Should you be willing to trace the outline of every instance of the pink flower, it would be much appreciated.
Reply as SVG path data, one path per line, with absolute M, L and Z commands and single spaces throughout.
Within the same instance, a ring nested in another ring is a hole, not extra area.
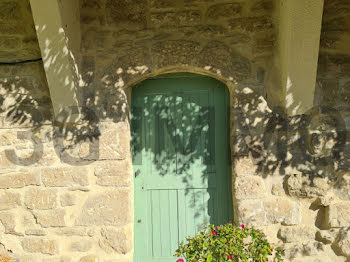
M 243 224 L 241 224 L 240 227 L 243 228 L 246 226 Z
M 184 260 L 180 258 L 180 259 L 177 260 L 177 262 L 184 262 Z
M 273 250 L 275 249 L 271 249 L 271 252 L 275 251 Z
M 227 257 L 228 259 L 232 259 L 232 255 L 228 255 Z
M 219 233 L 215 230 L 213 230 L 212 233 L 213 235 L 217 235 Z

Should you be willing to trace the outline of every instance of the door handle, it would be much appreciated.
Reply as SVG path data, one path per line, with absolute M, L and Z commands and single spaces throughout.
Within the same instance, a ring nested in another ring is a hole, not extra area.
M 138 169 L 135 173 L 135 177 L 136 177 L 141 173 L 140 169 Z

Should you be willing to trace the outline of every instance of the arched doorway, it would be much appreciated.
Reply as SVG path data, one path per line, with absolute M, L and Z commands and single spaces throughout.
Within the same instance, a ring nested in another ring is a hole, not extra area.
M 225 223 L 233 219 L 232 203 L 229 134 L 229 97 L 227 88 L 221 81 L 205 76 L 186 73 L 178 73 L 158 76 L 144 81 L 133 88 L 132 93 L 132 138 L 135 198 L 135 247 L 134 262 L 175 261 L 173 256 L 180 240 L 184 240 L 188 236 L 192 236 L 205 224 L 220 224 Z

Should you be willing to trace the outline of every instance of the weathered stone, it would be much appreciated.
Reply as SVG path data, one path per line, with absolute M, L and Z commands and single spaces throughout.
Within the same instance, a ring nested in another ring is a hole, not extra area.
M 131 1 L 125 0 L 117 1 L 111 0 L 107 0 L 106 2 L 107 10 L 106 8 L 107 14 L 107 22 L 112 25 L 116 25 L 120 26 L 125 25 L 129 26 L 134 26 L 138 28 L 145 28 L 147 20 L 146 19 L 147 1 L 143 0 L 139 0 Z
M 18 2 L 16 1 L 2 1 L 0 5 L 0 8 L 2 11 L 3 12 L 0 18 L 0 20 L 3 20 L 9 23 L 9 19 L 11 21 L 16 20 L 21 18 L 20 6 Z
M 301 242 L 307 240 L 311 240 L 315 238 L 315 235 L 316 231 L 314 228 L 306 226 L 293 226 L 289 227 L 283 227 L 279 230 L 278 237 L 283 240 L 284 243 Z
M 151 8 L 166 8 L 175 7 L 178 3 L 176 1 L 170 0 L 151 0 L 151 5 L 150 3 Z
M 157 43 L 152 47 L 152 53 L 154 54 L 155 64 L 160 68 L 167 66 L 173 65 L 186 64 L 190 64 L 194 59 L 197 54 L 198 56 L 200 46 L 199 43 L 191 41 L 182 40 L 180 41 L 165 41 Z
M 230 22 L 230 28 L 235 30 L 238 29 L 244 30 L 250 32 L 257 32 L 266 30 L 270 30 L 273 28 L 273 24 L 270 16 L 262 16 L 260 17 L 239 18 L 231 19 Z
M 30 209 L 51 209 L 55 207 L 56 207 L 56 199 L 57 195 L 56 191 L 51 190 L 47 189 L 37 189 L 31 188 L 26 192 L 25 197 L 25 205 Z
M 245 224 L 251 226 L 262 226 L 267 225 L 266 216 L 266 214 L 264 210 L 263 202 L 260 200 L 243 200 L 238 202 L 238 214 L 239 224 Z
M 151 13 L 150 17 L 152 26 L 157 28 L 158 27 L 168 27 L 189 26 L 199 25 L 201 19 L 201 15 L 200 11 L 194 10 L 187 10 L 189 11 L 173 12 L 161 12 Z
M 45 186 L 59 187 L 79 185 L 82 186 L 86 186 L 90 183 L 88 183 L 87 172 L 86 168 L 81 167 L 77 167 L 73 168 L 71 167 L 69 168 L 50 168 L 42 169 L 41 174 L 42 181 Z
M 26 230 L 25 233 L 27 235 L 41 236 L 45 236 L 47 233 L 42 229 L 28 229 L 30 230 Z
M 0 195 L 0 210 L 6 210 L 14 208 L 21 205 L 21 203 L 20 194 L 5 192 L 4 194 Z
M 12 50 L 17 50 L 19 48 L 20 40 L 18 37 L 2 37 L 0 41 L 0 47 L 1 49 Z
M 260 0 L 262 1 L 258 1 L 251 7 L 251 11 L 255 14 L 258 12 L 264 13 L 268 12 L 269 13 L 271 12 L 274 6 L 274 4 L 272 0 Z
M 334 197 L 332 196 L 325 195 L 327 196 L 320 197 L 318 200 L 320 205 L 324 207 L 327 207 L 328 206 L 334 201 Z
M 307 256 L 316 256 L 321 251 L 322 253 L 323 249 L 323 244 L 319 242 L 309 242 L 305 244 L 303 244 L 303 254 L 305 254 Z
M 131 216 L 130 203 L 131 205 L 130 199 L 129 192 L 123 191 L 118 191 L 114 190 L 112 191 L 108 191 L 101 194 L 89 197 L 85 203 L 83 207 L 82 211 L 80 215 L 76 221 L 76 225 L 82 226 L 101 225 L 113 225 L 117 226 L 126 224 L 126 223 L 130 222 Z
M 62 227 L 66 226 L 64 216 L 65 218 L 65 210 L 61 209 L 62 210 L 52 210 L 38 211 L 34 211 L 33 214 L 35 217 L 37 221 L 41 226 L 45 228 L 50 227 Z
M 94 171 L 95 176 L 100 177 L 106 176 L 107 177 L 114 176 L 119 177 L 123 177 L 130 176 L 132 170 L 132 166 L 130 161 L 126 160 L 123 160 L 119 161 L 109 161 L 97 162 Z
M 58 253 L 58 246 L 56 242 L 57 241 L 47 239 L 27 238 L 26 238 L 22 240 L 22 246 L 24 250 L 25 251 L 31 253 L 39 253 L 53 255 Z
M 104 159 L 106 160 L 111 159 L 115 159 L 120 160 L 125 159 L 126 155 L 129 151 L 130 145 L 130 132 L 127 124 L 123 122 L 115 123 L 103 122 L 100 126 L 101 134 L 99 143 L 100 149 L 100 159 Z
M 199 56 L 198 62 L 201 67 L 208 68 L 216 73 L 219 69 L 220 74 L 228 78 L 234 82 L 239 82 L 244 80 L 250 75 L 251 71 L 249 60 L 242 56 L 238 54 L 233 52 L 224 44 L 216 41 L 211 41 L 208 45 L 204 47 Z
M 72 251 L 85 252 L 89 251 L 91 249 L 92 245 L 91 241 L 87 240 L 78 240 L 80 241 L 76 241 L 71 244 L 71 248 L 70 248 Z
M 340 234 L 339 239 L 337 243 L 338 248 L 339 247 L 343 254 L 347 256 L 348 258 L 350 255 L 350 234 L 349 230 L 343 230 Z
M 350 174 L 344 174 L 346 175 L 339 176 L 335 185 L 334 186 L 334 192 L 340 199 L 345 200 L 350 200 Z
M 241 177 L 241 176 L 236 178 L 235 183 L 235 197 L 238 199 L 248 199 L 261 198 L 265 196 L 266 195 L 266 191 L 264 182 L 262 178 L 257 176 L 251 176 Z
M 251 157 L 240 157 L 235 159 L 234 168 L 235 172 L 237 176 L 248 176 L 257 175 L 257 171 L 258 169 L 256 165 Z
M 101 234 L 103 238 L 100 242 L 100 245 L 104 246 L 107 245 L 117 252 L 121 254 L 125 254 L 129 252 L 131 250 L 132 244 L 131 237 L 131 232 L 129 228 L 119 229 L 117 230 L 113 228 L 102 228 L 101 230 Z
M 281 196 L 285 195 L 285 192 L 282 186 L 277 184 L 273 184 L 275 185 L 272 185 L 271 193 L 276 196 Z
M 13 214 L 8 212 L 0 212 L 0 222 L 1 222 L 5 229 L 5 233 L 8 234 L 16 234 L 15 227 L 16 226 L 15 222 L 15 218 Z
M 15 188 L 21 188 L 25 186 L 34 185 L 40 185 L 40 179 L 39 175 L 34 173 L 20 172 L 14 172 L 16 173 L 11 173 L 7 175 L 0 175 L 0 189 Z
M 267 223 L 270 224 L 281 223 L 287 225 L 295 225 L 301 223 L 301 207 L 299 203 L 290 200 L 286 198 L 278 198 L 274 199 L 270 199 L 263 202 L 266 215 Z
M 238 3 L 224 3 L 220 4 L 216 4 L 209 7 L 206 16 L 208 19 L 217 21 L 218 20 L 232 18 L 240 14 L 242 9 L 242 6 Z
M 85 256 L 80 259 L 79 262 L 100 262 L 100 260 L 97 256 L 91 255 L 87 255 L 89 256 Z
M 327 192 L 330 187 L 329 182 L 328 184 L 328 180 L 329 179 L 316 177 L 314 178 L 308 176 L 304 176 L 300 174 L 293 174 L 295 175 L 290 175 L 287 180 L 287 182 L 288 194 L 294 197 L 310 197 L 324 196 Z
M 70 227 L 66 227 L 64 228 L 60 228 L 57 232 L 56 230 L 56 234 L 60 235 L 69 236 L 88 236 L 92 237 L 95 234 L 94 229 L 89 229 L 76 227 L 68 228 Z
M 316 234 L 316 240 L 320 241 L 325 244 L 330 244 L 334 242 L 335 238 L 328 230 L 319 230 Z
M 76 204 L 76 199 L 74 195 L 69 193 L 67 193 L 60 196 L 60 202 L 62 207 L 68 206 L 72 206 Z
M 130 175 L 128 174 L 124 176 L 108 176 L 98 177 L 96 184 L 103 186 L 127 186 L 130 184 L 131 180 Z
M 328 223 L 330 227 L 350 227 L 350 213 L 349 202 L 342 202 L 340 203 L 335 203 L 331 205 L 326 209 L 329 210 L 325 213 L 328 214 L 327 220 L 328 218 Z

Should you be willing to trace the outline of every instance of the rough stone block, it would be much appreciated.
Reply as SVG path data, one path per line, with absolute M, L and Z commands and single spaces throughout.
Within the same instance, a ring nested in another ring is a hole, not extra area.
M 17 50 L 19 48 L 20 42 L 20 38 L 16 37 L 6 37 L 2 36 L 0 40 L 0 46 L 1 50 Z
M 205 46 L 198 57 L 198 65 L 204 68 L 208 68 L 216 73 L 219 71 L 222 76 L 229 78 L 232 82 L 237 83 L 242 81 L 250 76 L 251 72 L 251 66 L 249 60 L 237 53 L 233 52 L 227 47 L 224 43 L 216 41 L 212 41 Z
M 22 240 L 22 246 L 24 250 L 25 251 L 31 253 L 39 253 L 53 255 L 58 253 L 58 246 L 56 241 L 47 239 L 27 238 L 26 238 Z
M 245 177 L 237 177 L 235 181 L 235 197 L 238 199 L 252 199 L 261 198 L 265 196 L 266 196 L 266 190 L 264 182 L 262 178 L 257 176 L 247 176 Z
M 237 3 L 219 3 L 221 4 L 216 4 L 209 7 L 206 16 L 208 19 L 216 21 L 218 20 L 232 18 L 240 14 L 242 9 L 242 8 L 241 4 Z
M 350 200 L 350 174 L 344 174 L 346 175 L 339 176 L 336 183 L 334 187 L 334 192 L 340 199 L 345 200 Z
M 236 176 L 248 176 L 257 175 L 258 166 L 256 165 L 251 157 L 238 157 L 236 158 L 235 159 L 234 168 Z
M 264 201 L 264 209 L 266 213 L 267 223 L 270 224 L 281 223 L 287 225 L 298 225 L 301 221 L 301 205 L 286 198 L 277 198 Z
M 121 160 L 126 158 L 127 153 L 130 152 L 130 132 L 128 127 L 125 122 L 113 123 L 106 122 L 101 124 L 100 128 L 101 132 L 101 136 L 99 137 L 100 159 L 108 160 L 115 159 Z
M 327 209 L 326 215 L 327 213 L 328 215 L 328 223 L 330 227 L 350 227 L 350 213 L 349 202 L 343 202 L 339 203 L 335 203 L 330 205 Z
M 266 214 L 264 210 L 263 202 L 260 200 L 243 200 L 238 202 L 238 215 L 239 223 L 241 224 L 245 224 L 251 226 L 263 226 L 267 224 L 266 218 Z
M 1 1 L 0 6 L 0 10 L 2 10 L 2 14 L 0 20 L 6 21 L 6 22 L 10 23 L 10 21 L 15 21 L 13 20 L 21 19 L 21 15 L 20 6 L 18 2 L 16 1 Z
M 100 242 L 100 246 L 108 252 L 110 248 L 114 251 L 115 251 L 121 254 L 125 254 L 129 252 L 131 249 L 132 245 L 131 234 L 132 236 L 131 231 L 127 228 L 120 229 L 108 228 L 102 228 L 101 230 L 101 234 L 103 238 Z
M 62 207 L 68 206 L 72 206 L 76 204 L 76 199 L 74 195 L 69 193 L 67 193 L 60 196 L 60 202 Z
M 339 237 L 339 241 L 337 242 L 337 246 L 339 247 L 343 254 L 344 254 L 349 257 L 350 255 L 350 234 L 349 230 L 345 230 L 341 232 Z
M 5 192 L 5 193 L 0 195 L 0 210 L 6 210 L 14 208 L 21 205 L 21 198 L 20 194 L 15 193 Z
M 8 212 L 0 212 L 0 221 L 4 227 L 5 229 L 5 234 L 16 234 L 15 228 L 16 224 L 15 222 L 15 218 L 13 214 Z
M 74 186 L 78 185 L 79 186 L 85 186 L 89 185 L 88 179 L 87 176 L 87 169 L 83 167 L 71 167 L 67 168 L 63 167 L 65 168 L 50 168 L 42 169 L 41 174 L 42 181 L 45 186 L 57 187 Z
M 71 248 L 70 246 L 71 251 L 84 252 L 86 252 L 90 250 L 92 246 L 92 242 L 88 240 L 78 240 L 80 241 L 76 241 L 72 243 L 71 244 Z
M 152 52 L 154 55 L 154 59 L 155 63 L 159 68 L 171 65 L 186 64 L 190 64 L 195 58 L 198 55 L 200 46 L 198 42 L 182 40 L 177 41 L 173 41 L 164 41 L 156 43 L 152 47 Z
M 131 161 L 127 160 L 118 160 L 114 161 L 109 161 L 97 162 L 94 171 L 95 176 L 100 177 L 105 177 L 103 176 L 109 177 L 114 176 L 121 177 L 130 176 L 132 170 L 132 166 Z
M 57 192 L 49 189 L 38 189 L 30 188 L 25 194 L 25 205 L 30 209 L 51 209 L 57 206 L 56 205 Z
M 235 30 L 239 29 L 244 30 L 250 32 L 258 32 L 263 31 L 270 30 L 273 28 L 273 24 L 270 16 L 262 16 L 260 17 L 247 17 L 241 18 L 243 17 L 231 19 L 229 23 L 231 29 Z
M 106 225 L 113 225 L 115 226 L 124 225 L 131 221 L 130 198 L 130 193 L 126 191 L 118 191 L 114 190 L 112 191 L 108 191 L 104 193 L 89 197 L 85 203 L 79 216 L 75 224 L 79 226 Z
M 115 25 L 123 25 L 134 26 L 138 28 L 144 28 L 146 25 L 147 19 L 146 21 L 147 1 L 145 0 L 137 0 L 133 1 L 125 0 L 116 1 L 112 0 L 106 0 L 107 12 L 107 20 L 108 24 Z
M 38 211 L 34 211 L 33 214 L 40 225 L 45 228 L 50 227 L 63 227 L 66 225 L 65 220 L 65 210 L 61 209 L 57 210 L 52 210 Z
M 330 187 L 329 183 L 327 178 L 304 176 L 300 174 L 293 174 L 295 175 L 290 175 L 287 180 L 287 184 L 288 194 L 294 197 L 301 198 L 308 198 L 320 196 L 324 196 L 328 191 Z
M 21 188 L 25 186 L 34 185 L 40 185 L 40 179 L 39 175 L 34 173 L 20 172 L 14 172 L 16 173 L 12 173 L 5 175 L 0 175 L 0 189 L 15 188 Z
M 189 11 L 173 12 L 159 12 L 151 13 L 150 20 L 151 18 L 151 23 L 152 27 L 158 28 L 161 27 L 171 27 L 186 26 L 190 26 L 199 25 L 200 23 L 201 18 L 201 14 L 199 11 L 195 10 L 187 10 Z
M 284 243 L 301 242 L 306 240 L 310 240 L 315 239 L 315 234 L 316 232 L 314 228 L 306 226 L 293 226 L 289 227 L 283 227 L 279 230 L 278 237 L 283 240 Z

